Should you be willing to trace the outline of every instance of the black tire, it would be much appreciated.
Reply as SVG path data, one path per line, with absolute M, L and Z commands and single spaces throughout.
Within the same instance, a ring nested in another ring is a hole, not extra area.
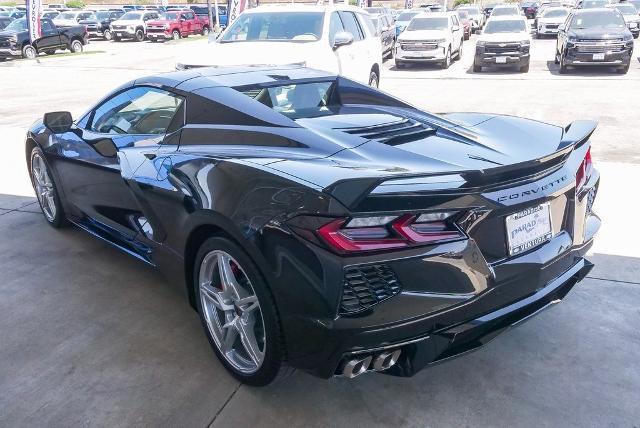
M 462 59 L 463 49 L 463 42 L 462 40 L 458 50 L 456 57 L 456 61 L 460 61 Z
M 556 65 L 559 64 L 559 55 L 557 51 L 556 52 L 554 59 L 554 62 Z
M 380 87 L 379 86 L 379 76 L 375 69 L 373 69 L 370 71 L 369 82 L 369 86 L 376 88 Z
M 179 40 L 181 37 L 180 32 L 177 30 L 173 30 L 172 33 L 172 39 L 175 40 Z
M 137 29 L 135 33 L 135 39 L 137 42 L 141 42 L 144 41 L 145 35 L 143 30 L 141 29 Z
M 35 59 L 37 56 L 37 51 L 32 45 L 26 44 L 22 49 L 22 57 L 26 59 Z
M 527 63 L 524 65 L 520 67 L 520 72 L 525 73 L 529 72 L 529 69 L 530 63 L 528 60 Z
M 442 69 L 447 69 L 450 67 L 451 63 L 451 48 L 450 45 L 447 49 L 446 56 L 445 60 L 442 61 L 441 66 Z
M 559 74 L 565 74 L 568 72 L 568 68 L 564 60 L 564 55 L 561 53 L 560 52 L 559 59 Z
M 38 197 L 37 198 L 45 219 L 49 225 L 55 228 L 59 228 L 65 226 L 67 223 L 63 207 L 59 195 L 55 181 L 43 152 L 40 148 L 36 146 L 32 150 L 29 160 L 29 173 L 33 188 L 36 193 L 36 196 L 38 196 L 38 191 L 34 177 L 33 171 L 34 163 L 34 159 L 36 156 L 42 159 L 43 164 L 46 169 L 51 182 L 51 188 L 53 199 L 56 209 L 55 215 L 51 216 L 47 215 L 40 198 Z
M 108 29 L 103 32 L 103 36 L 104 40 L 109 41 L 110 41 L 113 39 L 113 35 L 112 32 Z
M 81 41 L 76 39 L 77 40 L 72 40 L 68 48 L 72 53 L 79 53 L 83 52 L 83 45 Z
M 209 36 L 208 35 L 210 31 L 208 26 L 204 26 L 201 32 L 201 35 L 205 36 Z
M 638 38 L 640 35 L 640 33 L 636 34 L 633 34 L 633 38 L 635 39 L 639 39 Z
M 241 382 L 253 386 L 264 386 L 272 382 L 282 371 L 284 359 L 284 347 L 279 318 L 272 294 L 257 267 L 248 255 L 237 244 L 223 237 L 211 237 L 202 244 L 197 254 L 194 265 L 194 287 L 198 312 L 200 316 L 201 322 L 211 346 L 222 364 L 230 373 L 234 377 Z M 224 251 L 233 257 L 238 263 L 250 281 L 259 303 L 265 330 L 264 358 L 259 368 L 251 374 L 245 374 L 234 368 L 220 352 L 209 330 L 205 316 L 200 295 L 199 273 L 204 257 L 209 253 L 216 250 Z
M 477 64 L 474 60 L 473 67 L 473 71 L 474 73 L 478 73 L 482 71 L 482 66 Z

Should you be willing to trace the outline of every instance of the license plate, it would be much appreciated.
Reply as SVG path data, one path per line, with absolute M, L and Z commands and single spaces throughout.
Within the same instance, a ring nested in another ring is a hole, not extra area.
M 499 56 L 501 57 L 496 57 L 496 63 L 498 63 L 505 64 L 507 61 L 507 57 L 503 57 Z
M 605 58 L 605 54 L 603 53 L 596 53 L 594 54 L 593 55 L 593 60 L 604 60 Z
M 552 236 L 552 228 L 550 214 L 549 204 L 543 204 L 529 208 L 514 214 L 507 216 L 506 223 L 507 238 L 509 250 L 509 255 L 514 255 L 519 254 L 535 247 L 549 240 Z

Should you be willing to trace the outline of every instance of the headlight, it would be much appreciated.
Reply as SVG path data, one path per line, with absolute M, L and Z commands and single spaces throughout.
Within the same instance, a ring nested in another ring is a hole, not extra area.
M 530 40 L 527 39 L 522 41 L 519 43 L 522 45 L 530 45 Z
M 638 26 L 638 22 L 630 22 L 629 25 L 630 28 L 637 28 Z
M 570 42 L 574 42 L 577 41 L 577 37 L 575 36 L 568 36 L 567 40 Z
M 447 41 L 447 40 L 443 38 L 444 39 L 440 39 L 434 40 L 435 43 L 439 45 L 439 44 L 446 43 Z
M 484 47 L 486 45 L 486 41 L 483 40 L 479 40 L 476 42 L 476 46 L 479 47 Z

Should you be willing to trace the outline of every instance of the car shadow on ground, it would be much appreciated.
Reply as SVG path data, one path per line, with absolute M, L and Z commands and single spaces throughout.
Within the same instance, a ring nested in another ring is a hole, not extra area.
M 589 66 L 569 67 L 568 72 L 562 76 L 598 77 L 621 75 L 617 71 L 616 67 L 604 66 L 599 66 Z M 547 63 L 547 68 L 552 75 L 561 75 L 559 71 L 559 65 L 555 64 L 554 60 L 549 60 Z
M 466 69 L 466 74 L 477 75 L 490 75 L 494 76 L 507 75 L 526 75 L 527 73 L 520 71 L 519 66 L 515 65 L 511 66 L 484 66 L 480 72 L 473 72 L 473 63 Z

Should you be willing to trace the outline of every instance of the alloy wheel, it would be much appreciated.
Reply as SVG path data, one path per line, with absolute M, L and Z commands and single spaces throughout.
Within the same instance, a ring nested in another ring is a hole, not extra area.
M 379 86 L 379 81 L 378 74 L 374 71 L 372 70 L 370 74 L 369 82 L 369 86 L 376 88 L 380 87 Z
M 23 56 L 27 59 L 34 59 L 37 57 L 37 53 L 36 49 L 32 46 L 28 45 L 23 48 Z
M 180 33 L 177 31 L 175 30 L 172 32 L 172 36 L 173 40 L 177 40 L 180 39 Z
M 108 41 L 112 40 L 112 34 L 110 30 L 105 30 L 103 34 L 103 36 L 106 41 Z
M 76 40 L 71 43 L 71 51 L 75 53 L 79 53 L 83 51 L 83 47 L 82 43 Z
M 252 374 L 259 370 L 264 360 L 266 347 L 266 338 L 264 321 L 258 298 L 248 277 L 238 262 L 227 252 L 219 250 L 213 250 L 206 254 L 201 263 L 199 273 L 199 293 L 207 327 L 219 352 L 233 368 L 244 374 Z
M 57 210 L 55 199 L 55 190 L 46 165 L 44 161 L 40 155 L 36 153 L 32 156 L 31 168 L 33 183 L 35 192 L 43 212 L 49 222 L 53 222 L 56 216 Z

